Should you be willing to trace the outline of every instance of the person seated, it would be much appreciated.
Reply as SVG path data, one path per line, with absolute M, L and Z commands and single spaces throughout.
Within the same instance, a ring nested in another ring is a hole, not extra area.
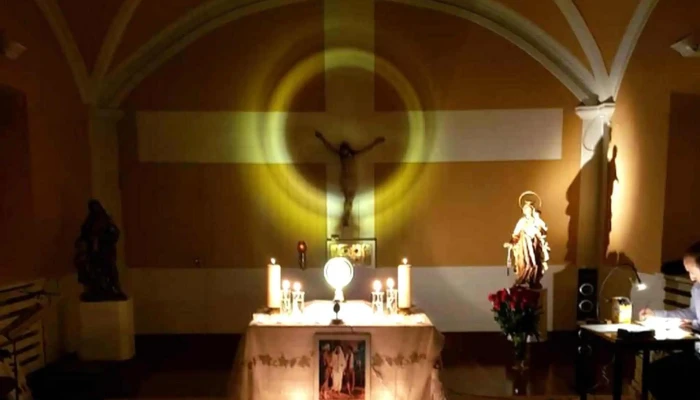
M 675 353 L 661 359 L 648 366 L 647 381 L 650 393 L 658 400 L 675 399 L 686 399 L 688 394 L 696 392 L 694 380 L 700 370 L 700 355 L 697 351 L 690 353 Z M 700 282 L 700 242 L 697 242 L 687 249 L 684 255 L 683 263 L 691 281 L 694 282 L 691 292 L 690 308 L 671 310 L 653 310 L 646 308 L 640 311 L 640 319 L 644 320 L 649 317 L 676 318 L 681 319 L 681 328 L 691 331 L 700 332 Z

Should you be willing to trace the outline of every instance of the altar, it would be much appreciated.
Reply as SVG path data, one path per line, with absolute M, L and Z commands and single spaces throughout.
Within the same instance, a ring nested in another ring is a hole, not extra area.
M 375 313 L 368 301 L 345 301 L 337 315 L 333 312 L 334 301 L 312 301 L 305 304 L 302 312 L 292 315 L 262 313 L 255 314 L 239 346 L 233 373 L 230 398 L 237 400 L 280 400 L 346 399 L 413 400 L 442 399 L 442 390 L 436 367 L 443 347 L 443 338 L 425 314 L 417 310 L 405 314 L 385 315 Z M 350 360 L 342 363 L 342 371 L 351 371 L 352 383 L 347 380 L 347 372 L 335 389 L 326 383 L 334 377 L 329 361 Z M 342 319 L 343 325 L 333 325 L 333 319 Z M 336 354 L 345 354 L 340 359 Z

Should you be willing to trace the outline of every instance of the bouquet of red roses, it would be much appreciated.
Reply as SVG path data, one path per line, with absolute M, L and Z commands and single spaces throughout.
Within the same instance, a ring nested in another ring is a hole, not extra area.
M 509 289 L 503 289 L 489 295 L 488 299 L 492 306 L 492 311 L 494 314 L 494 318 L 505 335 L 509 336 L 517 347 L 522 340 L 523 345 L 530 336 L 539 339 L 539 333 L 538 329 L 540 313 L 539 302 L 539 292 L 533 291 L 519 286 L 515 286 Z

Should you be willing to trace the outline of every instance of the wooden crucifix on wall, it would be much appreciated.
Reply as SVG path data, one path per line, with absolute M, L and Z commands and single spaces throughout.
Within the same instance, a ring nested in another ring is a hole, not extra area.
M 379 137 L 369 144 L 359 149 L 353 149 L 348 142 L 344 141 L 340 143 L 337 147 L 330 143 L 321 133 L 317 131 L 315 136 L 322 141 L 326 148 L 339 156 L 341 164 L 340 185 L 344 198 L 344 202 L 342 218 L 342 223 L 343 227 L 348 227 L 352 210 L 353 202 L 356 196 L 358 183 L 357 180 L 357 169 L 355 161 L 355 157 L 370 150 L 385 141 L 385 137 Z

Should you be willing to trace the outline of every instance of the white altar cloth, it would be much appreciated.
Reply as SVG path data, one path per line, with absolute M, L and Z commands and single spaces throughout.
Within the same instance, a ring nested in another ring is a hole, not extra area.
M 285 317 L 277 315 L 255 314 L 239 346 L 230 391 L 231 400 L 314 400 L 319 359 L 314 336 L 318 334 L 353 334 L 358 333 L 370 335 L 370 390 L 366 399 L 379 400 L 442 400 L 442 390 L 435 365 L 440 356 L 444 340 L 425 314 L 419 313 L 393 318 L 372 316 L 368 302 L 343 302 L 340 315 L 344 319 L 345 325 L 330 325 L 330 321 L 335 315 L 332 311 L 333 303 L 329 301 L 308 302 L 303 313 L 293 317 Z

